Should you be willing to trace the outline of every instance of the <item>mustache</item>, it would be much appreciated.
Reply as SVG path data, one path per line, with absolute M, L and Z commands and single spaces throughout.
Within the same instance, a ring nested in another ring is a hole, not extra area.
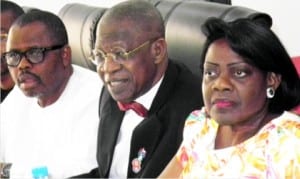
M 35 74 L 28 71 L 25 71 L 21 73 L 18 77 L 18 83 L 22 83 L 23 82 L 27 80 L 25 79 L 35 79 L 37 81 L 41 82 L 41 80 L 39 76 Z

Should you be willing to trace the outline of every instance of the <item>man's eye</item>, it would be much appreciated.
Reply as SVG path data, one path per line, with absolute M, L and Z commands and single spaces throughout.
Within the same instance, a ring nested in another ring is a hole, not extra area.
M 126 53 L 123 51 L 118 51 L 113 53 L 115 54 L 115 55 L 117 59 L 126 59 Z
M 2 42 L 6 42 L 7 40 L 7 38 L 6 37 L 2 37 L 1 35 L 0 41 Z
M 40 56 L 42 53 L 42 49 L 32 49 L 28 51 L 27 54 L 31 56 Z
M 10 52 L 5 55 L 8 57 L 13 57 L 18 56 L 18 53 L 16 52 Z
M 97 62 L 101 62 L 105 60 L 105 56 L 104 56 L 101 54 L 97 54 L 94 56 L 94 60 L 99 61 Z
M 7 40 L 7 34 L 1 34 L 0 38 L 1 42 L 6 42 Z

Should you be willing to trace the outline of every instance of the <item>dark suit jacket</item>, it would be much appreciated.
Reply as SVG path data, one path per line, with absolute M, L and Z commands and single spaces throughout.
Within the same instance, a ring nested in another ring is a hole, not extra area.
M 190 72 L 187 68 L 170 61 L 164 78 L 161 84 L 150 108 L 148 115 L 134 130 L 132 135 L 127 177 L 132 178 L 140 177 L 145 178 L 150 178 L 157 177 L 162 171 L 177 151 L 181 143 L 184 123 L 186 118 L 190 112 L 203 106 L 201 88 L 201 80 Z M 80 177 L 89 177 L 92 175 L 103 178 L 108 177 L 115 147 L 121 123 L 125 112 L 120 111 L 117 105 L 108 92 L 106 88 L 104 88 L 101 95 L 99 112 L 100 116 L 100 120 L 98 138 L 98 146 L 97 159 L 99 166 L 98 171 L 94 170 L 88 175 L 84 175 Z M 138 151 L 144 147 L 147 153 L 142 162 L 141 169 L 138 173 L 133 173 L 132 168 L 131 161 L 137 157 Z

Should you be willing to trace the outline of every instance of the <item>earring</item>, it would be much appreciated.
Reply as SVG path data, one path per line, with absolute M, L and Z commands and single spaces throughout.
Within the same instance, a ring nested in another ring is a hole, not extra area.
M 266 91 L 267 97 L 268 98 L 270 99 L 274 97 L 275 96 L 275 92 L 273 88 L 272 87 L 268 87 Z

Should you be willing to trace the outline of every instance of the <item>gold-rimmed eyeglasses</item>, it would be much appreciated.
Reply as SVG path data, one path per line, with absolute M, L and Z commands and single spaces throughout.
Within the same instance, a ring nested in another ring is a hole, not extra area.
M 130 56 L 142 49 L 151 43 L 158 39 L 159 38 L 153 38 L 149 40 L 148 40 L 132 50 L 128 51 L 120 47 L 118 47 L 112 48 L 111 52 L 110 53 L 106 53 L 103 51 L 99 49 L 96 49 L 92 50 L 92 54 L 90 58 L 89 58 L 92 62 L 94 64 L 101 67 L 104 63 L 106 58 L 107 59 L 109 57 L 115 62 L 119 64 L 122 64 L 129 59 Z

